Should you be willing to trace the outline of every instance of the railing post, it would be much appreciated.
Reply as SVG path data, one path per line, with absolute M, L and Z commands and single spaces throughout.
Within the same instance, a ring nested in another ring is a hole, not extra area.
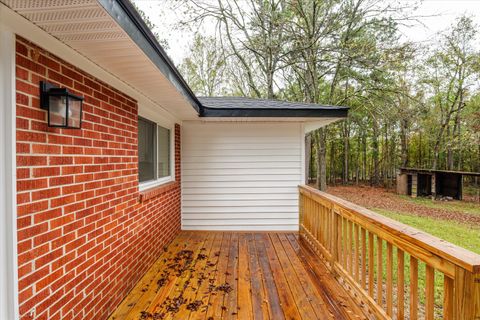
M 480 318 L 480 273 L 476 273 L 474 276 L 474 319 L 479 320 Z
M 454 319 L 471 320 L 480 320 L 480 274 L 474 274 L 456 265 L 455 272 L 455 280 Z

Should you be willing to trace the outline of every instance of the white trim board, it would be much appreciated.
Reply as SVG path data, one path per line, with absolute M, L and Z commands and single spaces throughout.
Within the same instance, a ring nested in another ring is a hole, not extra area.
M 16 114 L 15 101 L 15 34 L 4 22 L 8 14 L 3 5 L 0 5 L 0 267 L 0 319 L 19 319 L 18 294 L 18 281 L 16 219 L 16 146 L 15 137 L 16 123 L 15 118 Z

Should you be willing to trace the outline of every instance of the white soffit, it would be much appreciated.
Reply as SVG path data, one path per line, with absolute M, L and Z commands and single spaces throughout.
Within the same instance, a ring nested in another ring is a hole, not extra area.
M 96 0 L 0 0 L 12 9 L 39 27 L 66 44 L 155 102 L 179 119 L 197 119 L 197 113 L 184 96 L 174 86 L 119 25 L 113 19 Z M 36 39 L 29 39 L 34 43 Z M 41 43 L 36 43 L 41 47 Z
M 311 119 L 307 119 L 304 125 L 304 130 L 306 134 L 319 128 L 324 127 L 330 124 L 340 120 L 344 120 L 346 118 L 309 118 Z

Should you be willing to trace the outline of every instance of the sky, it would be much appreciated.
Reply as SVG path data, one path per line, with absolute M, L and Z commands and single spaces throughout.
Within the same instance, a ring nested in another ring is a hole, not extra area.
M 401 31 L 405 40 L 417 42 L 436 42 L 435 34 L 447 28 L 454 22 L 456 18 L 465 13 L 472 16 L 475 22 L 480 26 L 480 0 L 423 0 L 415 13 L 421 21 L 421 24 L 410 26 L 402 26 Z M 170 1 L 164 0 L 132 0 L 135 4 L 147 14 L 152 22 L 157 26 L 157 32 L 168 41 L 170 47 L 167 51 L 171 59 L 178 65 L 186 57 L 189 46 L 193 39 L 194 31 L 190 30 L 181 31 L 171 30 L 175 23 L 181 19 L 182 15 L 182 8 L 174 8 L 164 4 Z M 206 26 L 202 33 L 210 34 L 214 33 L 213 26 Z M 407 2 L 413 0 L 397 0 Z

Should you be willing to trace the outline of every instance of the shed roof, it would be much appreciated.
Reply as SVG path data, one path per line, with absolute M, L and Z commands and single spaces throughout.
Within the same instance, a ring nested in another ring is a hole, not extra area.
M 198 97 L 203 107 L 203 116 L 206 117 L 330 117 L 335 117 L 342 118 L 347 116 L 349 108 L 341 106 L 334 106 L 308 103 L 284 101 L 278 100 L 241 97 Z
M 463 171 L 443 170 L 426 169 L 418 168 L 409 168 L 404 167 L 400 168 L 401 172 L 406 173 L 418 173 L 427 174 L 440 173 L 457 174 L 465 176 L 469 176 L 480 177 L 480 172 L 469 172 Z

